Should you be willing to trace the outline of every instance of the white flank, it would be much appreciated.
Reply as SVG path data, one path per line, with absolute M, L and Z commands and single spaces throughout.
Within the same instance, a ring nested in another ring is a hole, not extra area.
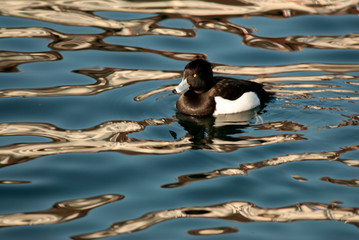
M 260 105 L 260 101 L 257 95 L 253 92 L 246 92 L 239 98 L 235 100 L 231 100 L 225 99 L 219 96 L 215 97 L 216 107 L 215 112 L 212 114 L 215 115 L 224 114 L 228 114 L 246 111 L 254 108 Z

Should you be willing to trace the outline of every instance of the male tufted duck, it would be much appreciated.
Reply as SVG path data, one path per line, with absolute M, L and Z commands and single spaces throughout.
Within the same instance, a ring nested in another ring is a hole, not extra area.
M 261 84 L 249 81 L 223 77 L 214 77 L 213 74 L 211 64 L 205 60 L 201 59 L 197 59 L 187 64 L 184 70 L 182 82 L 172 91 L 175 93 L 185 93 L 180 96 L 175 107 L 182 113 L 195 116 L 204 116 L 224 114 L 228 114 L 246 111 L 262 105 L 270 98 L 270 94 L 263 89 Z

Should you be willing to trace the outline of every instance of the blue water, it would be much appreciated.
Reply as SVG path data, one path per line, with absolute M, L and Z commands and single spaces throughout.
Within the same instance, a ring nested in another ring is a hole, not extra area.
M 38 9 L 61 14 L 62 24 L 42 19 L 31 6 L 18 2 L 17 8 L 29 11 L 29 18 L 22 17 L 4 1 L 4 14 L 0 18 L 0 171 L 0 239 L 20 240 L 25 239 L 132 239 L 196 239 L 201 237 L 190 233 L 197 229 L 206 239 L 346 239 L 357 239 L 359 235 L 359 171 L 359 129 L 358 100 L 359 86 L 358 15 L 343 11 L 339 14 L 315 15 L 306 14 L 286 18 L 270 16 L 263 10 L 262 15 L 247 17 L 240 14 L 236 16 L 194 16 L 191 8 L 187 15 L 174 15 L 138 8 L 126 12 L 118 1 L 113 4 L 123 11 L 105 10 L 100 7 L 92 13 L 79 5 L 62 2 L 55 6 Z M 179 83 L 181 71 L 190 59 L 204 53 L 213 65 L 215 74 L 263 82 L 267 90 L 276 95 L 257 115 L 234 115 L 231 119 L 187 117 L 177 112 L 174 105 L 178 97 L 165 88 Z M 200 27 L 200 21 L 246 28 L 259 41 L 270 41 L 263 45 L 243 44 L 243 36 L 218 27 Z M 138 20 L 155 23 L 147 28 L 103 28 L 96 26 L 98 19 L 129 22 Z M 66 15 L 73 12 L 93 16 L 87 25 Z M 192 33 L 196 35 L 183 37 L 173 35 L 175 30 Z M 25 34 L 8 36 L 13 29 L 30 30 Z M 55 34 L 40 37 L 33 27 Z M 136 97 L 155 90 L 160 91 L 139 101 Z M 28 59 L 39 55 L 44 56 L 33 63 Z M 296 35 L 304 39 L 302 44 L 293 40 Z M 235 229 L 225 234 L 222 229 Z M 47 62 L 46 57 L 58 58 Z M 104 7 L 106 1 L 97 1 Z M 103 85 L 95 82 L 107 80 Z M 275 41 L 280 45 L 272 47 Z

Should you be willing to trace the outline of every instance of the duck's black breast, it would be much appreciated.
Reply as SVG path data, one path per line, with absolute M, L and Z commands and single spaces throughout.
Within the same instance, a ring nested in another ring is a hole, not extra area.
M 214 98 L 208 95 L 209 92 L 201 93 L 203 94 L 198 94 L 191 90 L 189 90 L 184 94 L 180 96 L 177 102 L 175 107 L 181 112 L 189 115 L 196 116 L 205 116 L 212 115 L 215 110 L 215 103 Z

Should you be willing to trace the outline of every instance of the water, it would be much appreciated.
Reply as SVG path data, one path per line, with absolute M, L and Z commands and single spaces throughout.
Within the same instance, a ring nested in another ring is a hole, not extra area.
M 1 1 L 0 32 L 0 197 L 0 239 L 99 239 L 192 239 L 203 236 L 207 239 L 358 239 L 359 207 L 358 83 L 359 70 L 358 1 L 248 1 L 244 2 L 156 1 L 15 1 Z M 256 115 L 253 111 L 226 116 L 195 118 L 178 113 L 173 107 L 178 97 L 169 91 L 180 81 L 182 71 L 187 62 L 197 57 L 205 57 L 213 64 L 215 75 L 225 75 L 263 83 L 268 91 L 275 93 L 275 98 Z

